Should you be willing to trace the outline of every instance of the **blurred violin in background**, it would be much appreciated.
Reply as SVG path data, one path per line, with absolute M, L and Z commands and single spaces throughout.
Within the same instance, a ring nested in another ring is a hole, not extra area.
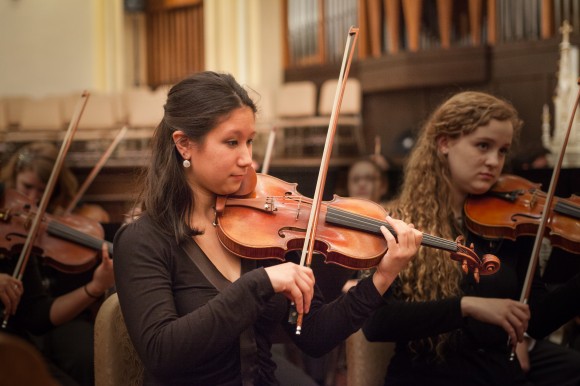
M 541 184 L 534 183 L 518 176 L 505 174 L 501 176 L 497 182 L 487 194 L 468 197 L 464 206 L 466 226 L 473 232 L 487 238 L 507 238 L 513 240 L 521 236 L 535 236 L 537 232 L 546 203 L 546 193 L 540 189 Z M 555 198 L 551 206 L 545 234 L 553 246 L 576 254 L 580 253 L 580 196 L 574 195 L 568 198 Z
M 104 240 L 104 230 L 99 222 L 84 216 L 73 214 L 57 216 L 44 213 L 37 237 L 33 241 L 33 252 L 41 257 L 44 263 L 62 272 L 69 273 L 78 273 L 87 271 L 95 266 L 99 262 L 101 249 L 104 242 L 108 245 L 108 252 L 112 257 L 113 249 L 112 243 Z M 6 189 L 0 203 L 0 254 L 11 253 L 19 253 L 27 236 L 33 218 L 38 208 L 27 196 L 12 189 Z

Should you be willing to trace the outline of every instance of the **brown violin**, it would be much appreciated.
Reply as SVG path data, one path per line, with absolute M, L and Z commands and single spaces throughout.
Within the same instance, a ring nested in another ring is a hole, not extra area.
M 264 259 L 275 258 L 283 261 L 288 251 L 302 249 L 305 239 L 305 233 L 312 204 L 312 200 L 298 193 L 296 183 L 289 183 L 268 175 L 259 174 L 253 192 L 243 197 L 219 197 L 216 204 L 216 223 L 220 240 L 225 247 L 238 256 L 255 259 Z M 383 207 L 369 200 L 335 196 L 331 201 L 323 202 L 314 247 L 317 252 L 325 256 L 325 261 L 353 269 L 367 269 L 377 265 L 386 252 L 387 242 L 379 229 L 383 225 L 395 234 L 391 226 L 384 220 L 387 214 Z M 461 239 L 451 241 L 423 233 L 422 245 L 444 250 L 450 252 L 452 259 L 461 262 L 465 272 L 472 271 L 476 279 L 481 275 L 493 274 L 499 269 L 500 263 L 494 255 L 477 256 L 473 249 L 461 244 Z
M 53 216 L 45 213 L 37 236 L 33 243 L 34 253 L 42 257 L 45 263 L 62 272 L 71 273 L 85 272 L 98 263 L 103 242 L 107 243 L 109 253 L 112 257 L 113 248 L 112 243 L 104 240 L 104 231 L 100 223 L 96 221 L 83 216 L 72 214 L 64 216 Z M 0 203 L 0 254 L 19 252 L 22 248 L 37 208 L 28 197 L 12 189 L 6 189 Z
M 468 197 L 464 206 L 466 226 L 473 232 L 487 238 L 507 238 L 513 240 L 520 236 L 535 236 L 546 204 L 546 193 L 540 190 L 541 184 L 534 183 L 516 175 L 502 175 L 489 192 L 483 195 Z M 552 245 L 573 253 L 580 253 L 580 196 L 572 195 L 569 199 L 555 198 L 550 209 L 545 235 L 550 240 Z

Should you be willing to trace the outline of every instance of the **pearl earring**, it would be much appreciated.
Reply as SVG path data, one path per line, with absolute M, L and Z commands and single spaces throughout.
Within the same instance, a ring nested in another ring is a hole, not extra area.
M 191 162 L 187 159 L 183 160 L 183 167 L 185 168 L 189 168 L 191 166 Z

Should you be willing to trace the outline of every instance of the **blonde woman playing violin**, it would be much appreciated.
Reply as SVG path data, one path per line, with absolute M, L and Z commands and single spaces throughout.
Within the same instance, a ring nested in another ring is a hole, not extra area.
M 449 239 L 464 234 L 468 245 L 474 242 L 477 255 L 492 254 L 501 259 L 501 269 L 493 275 L 482 276 L 479 284 L 463 273 L 459 264 L 436 250 L 421 249 L 415 259 L 400 274 L 386 298 L 389 306 L 377 311 L 364 327 L 365 334 L 370 341 L 394 341 L 397 345 L 395 354 L 389 365 L 385 385 L 479 385 L 578 384 L 580 380 L 580 354 L 564 350 L 559 347 L 547 347 L 550 351 L 546 357 L 541 355 L 547 351 L 530 351 L 530 372 L 525 374 L 518 360 L 509 360 L 512 348 L 507 342 L 523 342 L 525 332 L 539 340 L 575 316 L 580 309 L 580 273 L 557 291 L 548 292 L 538 274 L 535 278 L 529 305 L 518 302 L 531 254 L 532 240 L 523 238 L 514 242 L 504 239 L 484 240 L 463 227 L 463 205 L 468 195 L 485 194 L 499 178 L 508 155 L 522 124 L 514 107 L 506 101 L 482 92 L 462 92 L 451 97 L 436 109 L 422 129 L 405 167 L 401 194 L 391 205 L 393 212 L 428 233 Z M 537 341 L 543 348 L 550 344 L 545 341 Z

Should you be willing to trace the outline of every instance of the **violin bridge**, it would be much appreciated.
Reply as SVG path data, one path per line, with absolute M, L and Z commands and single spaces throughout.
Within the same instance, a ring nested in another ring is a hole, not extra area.
M 302 200 L 300 197 L 298 201 L 298 205 L 297 207 L 295 221 L 298 221 L 300 213 L 301 206 Z
M 266 197 L 266 198 L 264 206 L 264 210 L 271 212 L 273 212 L 277 210 L 277 209 L 274 202 L 275 202 L 273 197 Z
M 535 206 L 537 201 L 537 195 L 535 191 L 534 192 L 532 195 L 532 197 L 530 201 L 530 207 L 532 210 Z

